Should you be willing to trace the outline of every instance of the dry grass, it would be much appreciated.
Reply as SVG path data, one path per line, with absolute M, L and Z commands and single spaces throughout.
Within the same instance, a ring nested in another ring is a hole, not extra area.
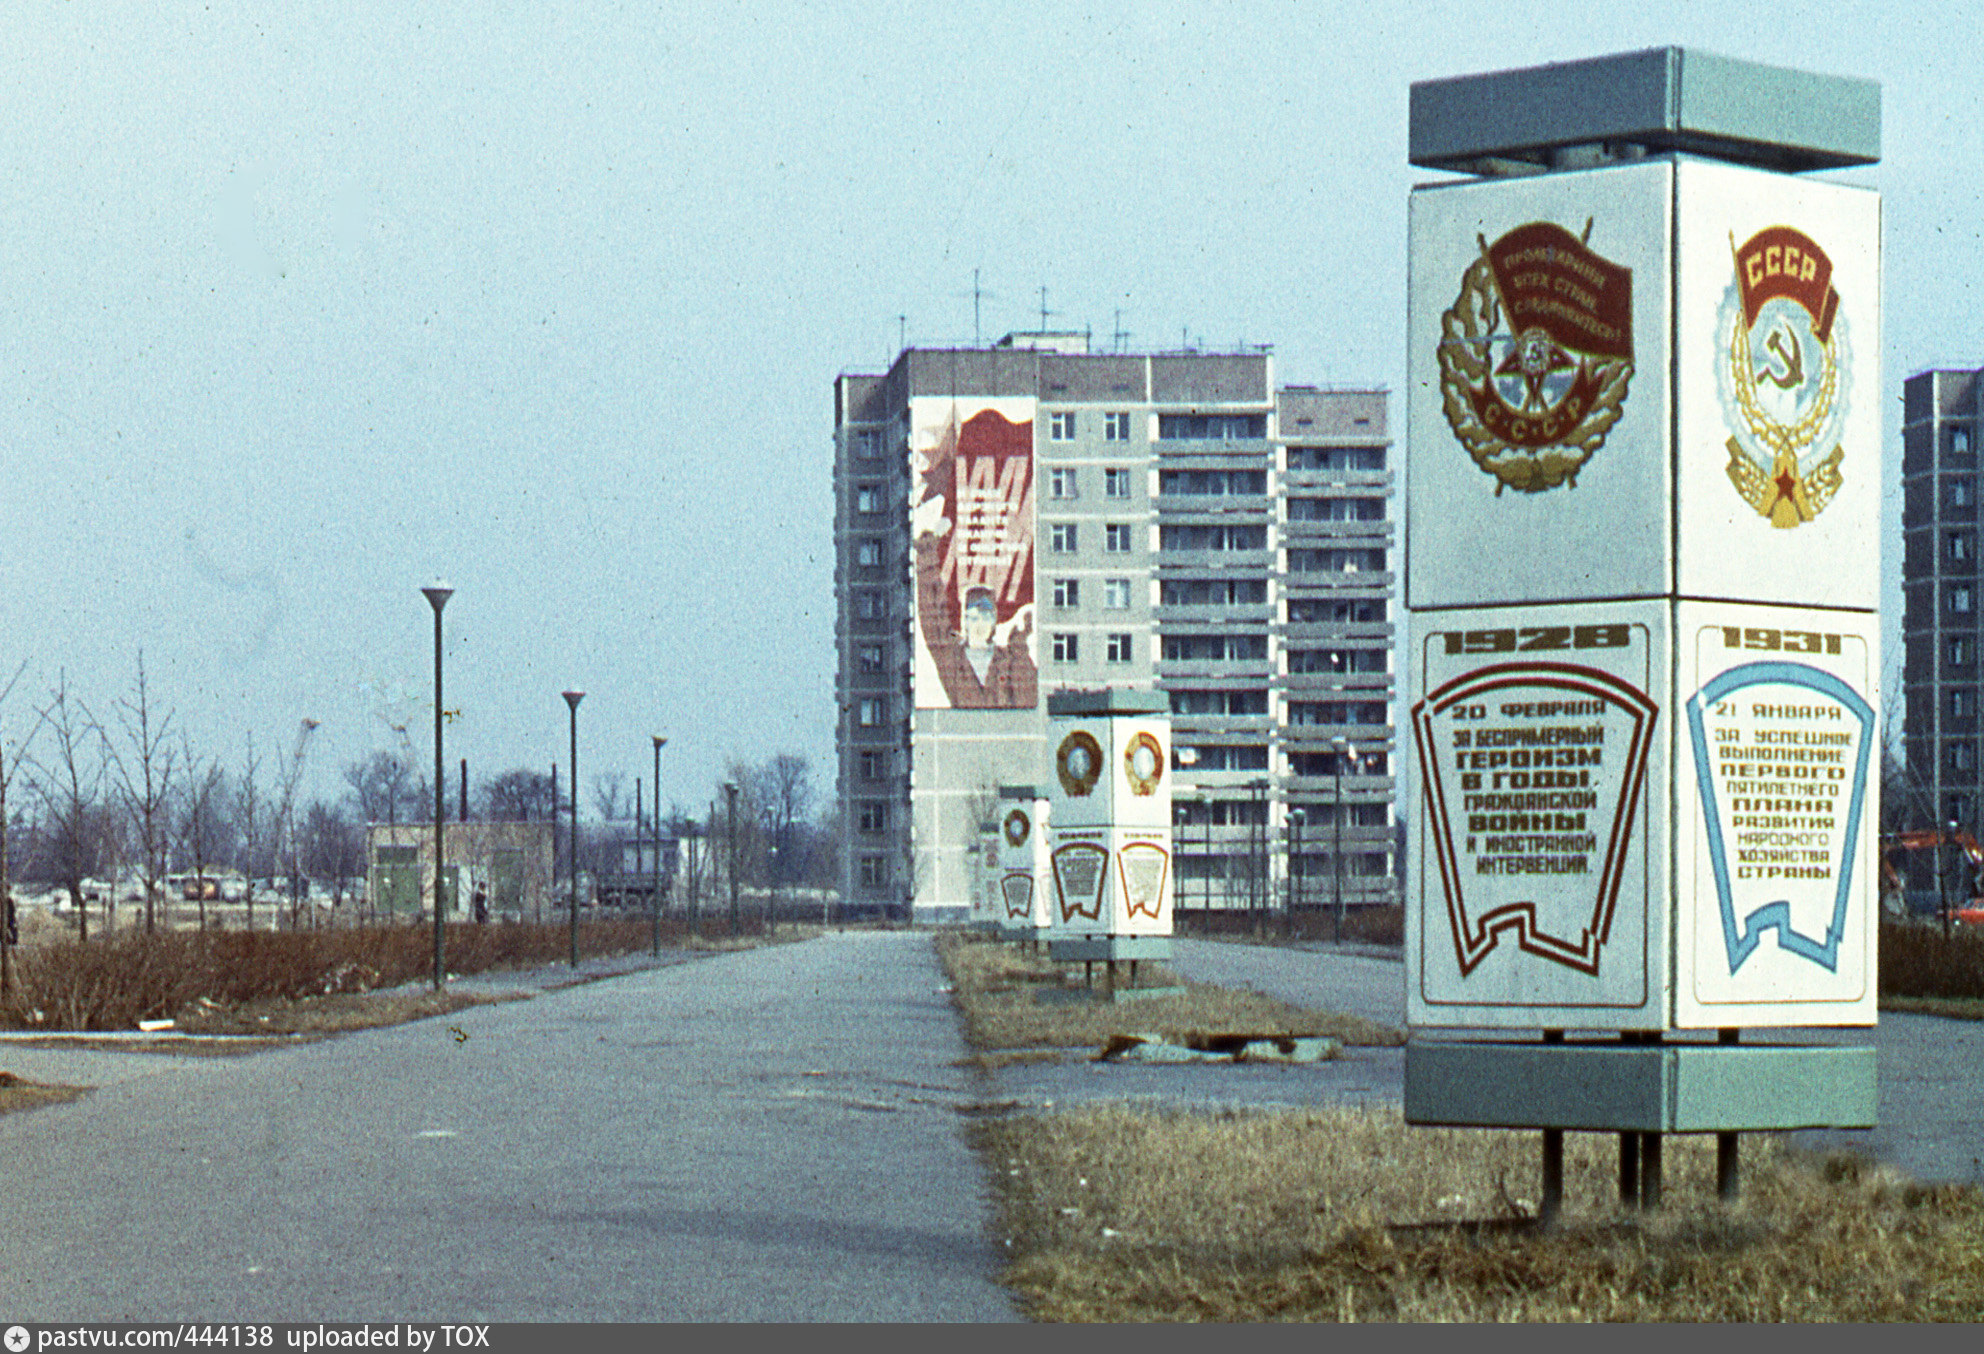
M 937 937 L 938 951 L 965 1022 L 966 1042 L 984 1052 L 1046 1048 L 1101 1047 L 1113 1036 L 1137 1032 L 1159 1032 L 1176 1040 L 1190 1034 L 1334 1035 L 1347 1044 L 1396 1045 L 1404 1039 L 1400 1030 L 1358 1017 L 1308 1010 L 1262 995 L 1188 983 L 1184 995 L 1127 1002 L 1040 1002 L 1039 993 L 1065 989 L 1069 970 L 1011 945 L 972 935 L 945 932 Z M 1176 985 L 1177 979 L 1157 965 L 1141 966 L 1138 983 L 1143 986 Z
M 54 1104 L 67 1103 L 81 1098 L 88 1092 L 83 1088 L 45 1085 L 26 1081 L 11 1073 L 0 1071 L 0 1115 L 39 1108 Z
M 1082 1321 L 1209 1320 L 1829 1321 L 1984 1320 L 1984 1196 L 1969 1186 L 1922 1187 L 1854 1158 L 1794 1156 L 1766 1138 L 1744 1138 L 1744 1201 L 1729 1208 L 1714 1202 L 1713 1140 L 1669 1138 L 1665 1172 L 1668 1207 L 1651 1215 L 1620 1214 L 1616 1202 L 1616 1137 L 1567 1134 L 1565 1215 L 1554 1230 L 1532 1229 L 1540 1158 L 1535 1133 L 1407 1128 L 1396 1108 L 1175 1114 L 1104 1105 L 1053 1116 L 979 1119 L 972 1128 L 994 1183 L 1000 1232 L 1012 1259 L 1005 1277 L 1036 1319 Z
M 309 1029 L 311 1020 L 335 1021 L 337 1029 L 387 1023 L 431 1013 L 412 997 L 406 1014 L 392 1015 L 393 1003 L 350 999 L 432 978 L 434 936 L 430 925 L 275 933 L 223 931 L 148 934 L 126 932 L 86 943 L 65 939 L 15 951 L 15 985 L 0 1001 L 0 1025 L 34 1029 L 86 1031 L 129 1030 L 142 1020 L 170 1018 L 205 1032 L 254 1032 L 254 1028 Z M 449 926 L 446 935 L 446 968 L 454 975 L 559 964 L 570 958 L 570 931 L 566 923 Z M 651 945 L 651 924 L 644 919 L 581 922 L 578 948 L 582 957 L 639 952 Z M 690 936 L 679 919 L 663 920 L 664 946 L 724 951 L 764 943 L 759 937 L 713 940 Z M 806 930 L 788 926 L 779 939 L 802 939 Z
M 1960 1001 L 1984 999 L 1984 934 L 1965 926 L 1946 939 L 1939 927 L 1917 924 L 1883 923 L 1879 937 L 1879 981 L 1884 1009 L 1914 1009 L 1895 1004 L 1893 998 L 1928 998 Z

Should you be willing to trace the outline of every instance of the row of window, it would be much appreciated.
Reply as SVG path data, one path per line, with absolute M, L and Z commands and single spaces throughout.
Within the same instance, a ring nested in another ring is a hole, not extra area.
M 1290 446 L 1287 450 L 1287 469 L 1292 470 L 1350 470 L 1379 471 L 1385 468 L 1385 448 L 1372 446 L 1343 447 L 1339 446 Z
M 1049 553 L 1066 554 L 1079 552 L 1079 523 L 1056 523 L 1049 526 Z M 1109 553 L 1131 553 L 1133 524 L 1106 523 L 1104 527 L 1104 552 Z
M 1160 551 L 1257 551 L 1267 549 L 1267 527 L 1263 524 L 1165 524 L 1160 526 Z
M 1381 599 L 1294 598 L 1287 601 L 1285 609 L 1287 621 L 1292 624 L 1354 623 L 1383 623 L 1388 616 L 1387 602 Z
M 1107 442 L 1129 442 L 1131 435 L 1131 416 L 1128 412 L 1110 411 L 1101 413 L 1103 437 Z M 1079 422 L 1077 412 L 1073 411 L 1051 412 L 1049 418 L 1049 438 L 1055 441 L 1072 441 L 1078 436 Z
M 1326 548 L 1322 549 L 1291 549 L 1287 552 L 1289 573 L 1337 573 L 1384 572 L 1387 567 L 1387 551 L 1379 548 L 1349 549 Z
M 1385 673 L 1388 669 L 1388 650 L 1381 648 L 1321 648 L 1317 649 L 1291 649 L 1286 651 L 1287 671 L 1292 674 Z
M 1074 663 L 1080 661 L 1080 635 L 1072 632 L 1056 632 L 1051 635 L 1050 654 L 1055 663 Z M 1111 663 L 1128 663 L 1133 661 L 1134 635 L 1130 633 L 1112 633 L 1105 636 L 1105 661 Z
M 1072 500 L 1080 497 L 1080 473 L 1077 467 L 1053 467 L 1048 470 L 1049 498 L 1059 500 Z M 1102 467 L 1103 497 L 1111 499 L 1129 499 L 1132 493 L 1132 469 L 1120 467 Z
M 1263 825 L 1266 820 L 1262 805 L 1252 801 L 1227 804 L 1180 799 L 1173 802 L 1173 822 L 1175 827 L 1238 825 Z M 1340 817 L 1344 826 L 1383 827 L 1389 824 L 1389 805 L 1382 802 L 1370 803 L 1347 801 L 1340 805 L 1332 803 L 1290 805 L 1287 814 L 1302 813 L 1302 830 L 1335 826 Z M 1173 842 L 1181 856 L 1193 842 L 1182 835 Z M 1250 811 L 1228 815 L 1218 812 L 1223 808 Z
M 1227 441 L 1266 438 L 1266 417 L 1264 413 L 1222 414 L 1159 414 L 1159 435 L 1162 440 Z
M 1160 604 L 1166 606 L 1207 605 L 1243 606 L 1264 604 L 1266 600 L 1266 580 L 1256 579 L 1211 579 L 1163 580 L 1160 584 Z
M 1383 499 L 1372 497 L 1292 497 L 1287 500 L 1287 518 L 1292 521 L 1335 522 L 1384 520 L 1385 504 Z
M 1160 494 L 1170 496 L 1264 496 L 1266 492 L 1266 474 L 1264 470 L 1161 470 L 1159 476 Z
M 1105 610 L 1128 610 L 1132 603 L 1132 583 L 1126 578 L 1103 579 L 1102 605 Z M 1073 578 L 1054 578 L 1051 583 L 1050 594 L 1053 608 L 1057 610 L 1071 610 L 1079 607 L 1081 594 L 1080 586 L 1081 580 Z

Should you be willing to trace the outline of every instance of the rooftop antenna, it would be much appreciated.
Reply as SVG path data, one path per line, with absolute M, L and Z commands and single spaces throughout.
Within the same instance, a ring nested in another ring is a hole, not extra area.
M 1113 337 L 1116 351 L 1120 354 L 1127 351 L 1127 347 L 1130 336 L 1129 332 L 1124 329 L 1122 323 L 1123 312 L 1119 307 L 1115 312 L 1115 327 Z
M 898 352 L 906 350 L 906 314 L 898 314 L 899 328 L 899 337 Z
M 1059 313 L 1050 311 L 1047 305 L 1048 288 L 1043 284 L 1039 289 L 1040 295 L 1040 332 L 1047 332 L 1049 317 Z
M 982 346 L 981 325 L 981 302 L 983 294 L 980 279 L 980 269 L 974 267 L 973 276 L 974 347 Z

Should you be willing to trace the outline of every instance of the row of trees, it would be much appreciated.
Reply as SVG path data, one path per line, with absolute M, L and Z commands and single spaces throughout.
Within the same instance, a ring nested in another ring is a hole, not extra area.
M 251 921 L 257 900 L 284 907 L 293 925 L 315 879 L 341 904 L 366 871 L 365 824 L 427 822 L 434 811 L 433 783 L 406 753 L 381 749 L 343 768 L 344 796 L 305 800 L 299 791 L 316 721 L 303 720 L 287 746 L 271 750 L 248 735 L 238 756 L 228 761 L 196 751 L 171 712 L 155 700 L 141 654 L 130 689 L 102 717 L 72 689 L 64 672 L 32 711 L 26 735 L 0 748 L 0 896 L 17 880 L 62 888 L 88 934 L 87 896 L 99 880 L 114 885 L 101 896 L 106 922 L 114 915 L 118 881 L 134 878 L 147 930 L 157 927 L 169 877 L 240 874 Z M 740 883 L 802 888 L 831 874 L 830 828 L 809 819 L 815 798 L 807 759 L 782 753 L 760 767 L 732 762 L 727 779 L 739 787 L 736 857 Z M 468 804 L 469 816 L 486 820 L 562 822 L 570 816 L 570 788 L 557 785 L 556 773 L 516 768 L 480 780 Z M 657 816 L 646 805 L 634 816 L 625 775 L 607 771 L 592 779 L 590 799 L 597 818 L 581 831 L 581 868 L 616 873 L 626 840 L 651 833 Z M 731 858 L 727 796 L 720 786 L 706 814 L 673 805 L 659 817 L 665 832 L 698 843 L 684 858 L 702 876 L 689 884 L 711 888 Z M 6 713 L 26 664 L 0 694 L 0 716 Z M 444 803 L 450 820 L 461 814 L 459 785 Z M 563 871 L 567 831 L 556 833 Z

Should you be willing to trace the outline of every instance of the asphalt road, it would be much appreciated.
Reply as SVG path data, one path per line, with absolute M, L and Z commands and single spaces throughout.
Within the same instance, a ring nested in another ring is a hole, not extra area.
M 1751 1037 L 1777 1041 L 1872 1046 L 1876 1049 L 1880 1124 L 1874 1130 L 1809 1132 L 1795 1135 L 1805 1145 L 1846 1147 L 1894 1164 L 1922 1181 L 1984 1183 L 1984 1022 L 1883 1012 L 1876 1028 L 1769 1031 Z M 1353 1013 L 1394 1024 L 1404 1023 L 1403 964 L 1398 960 L 1320 946 L 1286 948 L 1182 939 L 1175 940 L 1175 968 L 1192 980 L 1249 988 L 1300 1005 Z M 1400 1084 L 1395 1076 L 1386 1089 L 1393 1099 L 1400 1095 Z
M 188 1059 L 0 1047 L 0 1067 L 40 1081 L 62 1067 L 102 1087 L 82 1102 L 0 1118 L 0 1321 L 1012 1321 L 986 1232 L 982 1182 L 957 1107 L 980 1092 L 953 1063 L 964 1053 L 926 934 L 850 933 L 640 972 L 418 1023 L 245 1058 Z

